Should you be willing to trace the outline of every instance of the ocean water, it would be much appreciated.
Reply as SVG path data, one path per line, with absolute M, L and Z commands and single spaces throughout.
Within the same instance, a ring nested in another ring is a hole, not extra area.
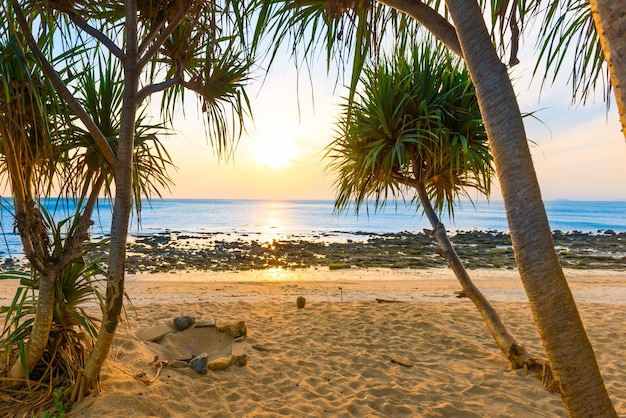
M 178 232 L 188 234 L 214 234 L 217 239 L 305 239 L 338 240 L 366 238 L 370 234 L 398 233 L 403 231 L 418 232 L 431 227 L 419 208 L 401 203 L 388 205 L 382 210 L 361 208 L 359 215 L 355 215 L 353 208 L 341 214 L 334 212 L 333 200 L 286 200 L 282 201 L 260 200 L 201 200 L 166 199 L 144 202 L 140 220 L 135 216 L 131 222 L 131 236 L 170 232 Z M 545 201 L 551 229 L 566 232 L 576 231 L 594 233 L 600 233 L 605 231 L 626 232 L 626 201 L 563 201 Z M 456 207 L 454 220 L 444 214 L 442 220 L 449 231 L 490 230 L 509 232 L 503 202 L 462 202 Z M 0 227 L 3 237 L 0 247 L 0 257 L 18 256 L 22 253 L 19 238 L 15 232 L 10 200 L 3 200 L 0 210 Z M 96 213 L 91 233 L 94 238 L 108 235 L 111 218 L 109 202 L 102 200 Z M 60 220 L 75 208 L 71 202 L 63 202 L 59 205 L 49 201 L 44 206 Z

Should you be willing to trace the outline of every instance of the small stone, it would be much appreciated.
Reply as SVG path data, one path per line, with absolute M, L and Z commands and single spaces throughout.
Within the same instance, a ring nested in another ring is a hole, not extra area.
M 247 354 L 243 354 L 239 355 L 234 355 L 232 359 L 231 357 L 231 362 L 238 365 L 238 366 L 242 367 L 247 365 Z M 234 361 L 233 359 L 234 357 Z
M 188 328 L 195 323 L 195 321 L 194 317 L 188 316 L 178 316 L 180 317 L 176 317 L 173 321 L 174 328 L 178 331 L 182 331 Z
M 236 338 L 235 337 L 234 342 L 238 343 L 241 342 L 242 342 L 246 339 L 245 338 L 244 336 L 241 336 Z
M 213 360 L 207 364 L 206 363 L 206 368 L 212 370 L 223 370 L 227 368 L 231 365 L 231 360 L 236 357 L 232 355 L 232 358 L 218 358 Z
M 207 353 L 203 353 L 198 356 L 192 359 L 189 363 L 189 368 L 196 372 L 197 373 L 202 374 L 206 374 L 207 372 L 208 357 Z
M 300 309 L 304 308 L 306 304 L 306 300 L 303 296 L 299 296 L 297 299 L 297 308 Z

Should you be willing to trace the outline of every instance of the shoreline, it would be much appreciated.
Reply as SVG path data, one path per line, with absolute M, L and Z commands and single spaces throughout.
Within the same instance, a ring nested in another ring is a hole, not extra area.
M 351 302 L 372 301 L 378 298 L 410 302 L 446 302 L 455 303 L 460 300 L 455 294 L 461 287 L 453 273 L 448 267 L 424 269 L 355 268 L 336 270 L 325 268 L 293 269 L 274 269 L 239 271 L 215 271 L 181 270 L 164 273 L 139 273 L 126 275 L 125 288 L 131 303 L 138 306 L 151 303 L 226 302 L 232 303 L 253 302 L 294 302 L 299 295 L 310 301 L 321 302 Z M 615 305 L 626 305 L 626 272 L 613 270 L 565 269 L 565 275 L 577 303 L 599 303 Z M 512 302 L 527 303 L 527 298 L 517 271 L 509 269 L 476 269 L 468 272 L 475 284 L 491 302 Z M 0 306 L 9 305 L 19 284 L 18 280 L 5 280 L 0 291 Z
M 462 289 L 450 268 L 436 268 L 417 270 L 404 270 L 380 268 L 334 270 L 310 268 L 292 270 L 278 269 L 231 272 L 194 271 L 127 275 L 126 289 L 133 303 L 139 304 L 157 301 L 165 303 L 181 303 L 189 301 L 222 302 L 294 302 L 298 296 L 304 296 L 307 300 L 319 302 L 351 302 L 372 301 L 378 298 L 409 302 L 445 302 L 456 303 L 463 300 L 456 297 L 454 292 Z M 565 275 L 577 303 L 626 304 L 626 272 L 603 270 L 587 270 L 565 269 Z M 470 271 L 470 276 L 475 284 L 491 302 L 514 302 L 527 303 L 527 297 L 517 271 L 505 269 L 478 269 Z

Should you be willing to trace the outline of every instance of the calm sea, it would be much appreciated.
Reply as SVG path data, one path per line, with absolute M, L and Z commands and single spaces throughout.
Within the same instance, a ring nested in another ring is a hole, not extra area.
M 335 214 L 332 200 L 314 201 L 297 200 L 279 201 L 253 200 L 194 200 L 166 199 L 144 204 L 140 223 L 135 216 L 132 222 L 131 235 L 141 235 L 168 232 L 179 232 L 187 234 L 215 234 L 217 239 L 257 239 L 261 240 L 294 238 L 330 240 L 356 239 L 372 234 L 395 233 L 405 231 L 417 232 L 429 227 L 427 220 L 415 206 L 389 204 L 381 211 L 376 211 L 370 206 L 369 213 L 363 207 L 358 217 L 353 210 L 340 214 Z M 599 202 L 585 201 L 550 201 L 545 203 L 552 230 L 599 233 L 609 229 L 618 232 L 626 232 L 626 201 Z M 442 220 L 449 231 L 470 230 L 486 230 L 509 231 L 502 202 L 463 202 L 455 210 L 455 216 L 453 220 L 444 214 Z M 0 246 L 0 257 L 21 255 L 20 238 L 14 233 L 11 202 L 4 200 L 0 212 L 0 224 L 3 240 Z M 110 223 L 110 208 L 107 201 L 101 201 L 92 230 L 92 237 L 108 235 Z M 55 208 L 51 203 L 46 203 L 47 210 L 55 213 L 56 218 L 61 219 L 71 205 L 66 203 Z

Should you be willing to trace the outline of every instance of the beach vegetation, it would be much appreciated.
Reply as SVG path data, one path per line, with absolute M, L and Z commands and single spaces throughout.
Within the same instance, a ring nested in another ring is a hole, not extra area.
M 77 120 L 77 116 L 54 93 L 54 88 L 42 74 L 38 60 L 26 45 L 25 39 L 5 26 L 0 54 L 2 72 L 0 80 L 6 93 L 0 100 L 0 169 L 12 196 L 12 204 L 5 208 L 13 214 L 31 272 L 5 272 L 0 279 L 20 279 L 21 284 L 10 307 L 5 308 L 5 326 L 0 343 L 3 354 L 1 383 L 13 392 L 12 401 L 5 404 L 13 414 L 17 405 L 22 405 L 26 396 L 28 408 L 45 407 L 53 388 L 65 380 L 75 388 L 98 335 L 99 319 L 88 315 L 81 306 L 88 302 L 104 308 L 104 298 L 97 283 L 108 276 L 90 253 L 109 241 L 91 242 L 89 235 L 93 212 L 97 208 L 100 194 L 111 198 L 114 177 L 92 136 Z M 89 66 L 73 74 L 82 63 L 68 59 L 75 53 L 85 49 L 77 47 L 68 53 L 49 58 L 51 62 L 64 64 L 61 73 L 68 77 L 65 81 L 73 90 L 73 96 L 104 134 L 113 149 L 117 146 L 122 100 L 123 84 L 113 63 L 100 57 L 99 66 Z M 157 135 L 164 132 L 164 126 L 146 124 L 143 111 L 136 122 L 133 164 L 133 191 L 137 210 L 141 198 L 153 196 L 170 183 L 166 168 L 172 164 Z M 50 34 L 39 39 L 42 50 L 51 51 Z
M 141 205 L 137 195 L 158 191 L 167 183 L 165 167 L 169 159 L 163 148 L 154 146 L 155 134 L 142 143 L 137 134 L 142 116 L 142 109 L 154 94 L 161 94 L 161 122 L 168 124 L 188 97 L 196 98 L 199 111 L 206 123 L 206 133 L 218 155 L 229 158 L 240 133 L 250 104 L 244 88 L 255 51 L 245 47 L 249 25 L 246 3 L 235 1 L 213 2 L 191 1 L 147 2 L 129 1 L 122 4 L 56 1 L 48 2 L 11 0 L 2 9 L 4 35 L 19 37 L 15 51 L 29 54 L 28 58 L 19 55 L 6 54 L 11 60 L 34 68 L 30 73 L 46 83 L 46 91 L 72 118 L 72 127 L 80 126 L 84 135 L 76 134 L 89 146 L 84 153 L 67 152 L 59 167 L 79 167 L 88 170 L 77 174 L 84 183 L 70 190 L 85 193 L 85 202 L 76 235 L 65 239 L 63 254 L 50 254 L 46 226 L 36 206 L 36 196 L 28 191 L 29 180 L 41 178 L 40 172 L 19 177 L 22 154 L 13 152 L 14 158 L 8 160 L 16 170 L 10 176 L 18 227 L 31 265 L 40 272 L 37 310 L 28 342 L 19 355 L 27 359 L 16 361 L 10 371 L 26 382 L 32 366 L 41 358 L 48 338 L 53 311 L 51 303 L 59 271 L 75 258 L 88 236 L 91 214 L 100 191 L 114 197 L 103 313 L 97 337 L 80 374 L 72 384 L 72 393 L 80 401 L 84 395 L 98 391 L 98 374 L 109 352 L 122 310 L 127 235 L 131 213 Z M 118 89 L 108 91 L 106 96 L 83 97 L 81 101 L 75 90 L 75 76 L 94 69 L 93 81 L 99 80 L 110 68 L 119 81 Z M 48 268 L 47 259 L 36 258 L 38 253 L 64 260 L 56 270 Z M 3 141 L 15 134 L 17 124 L 6 123 L 15 131 L 0 132 Z M 53 53 L 72 65 L 65 69 L 55 63 Z M 102 119 L 92 111 L 110 111 L 116 118 Z M 30 226 L 28 231 L 20 226 L 21 219 L 29 216 L 37 222 L 22 224 Z M 145 165 L 137 165 L 142 156 L 155 156 Z M 31 146 L 27 151 L 39 151 L 40 146 Z M 70 168 L 62 173 L 77 175 Z M 114 130 L 108 123 L 115 120 Z M 13 179 L 26 178 L 25 183 Z M 48 37 L 43 44 L 40 36 Z M 17 97 L 38 98 L 34 95 Z
M 454 248 L 440 219 L 441 212 L 454 213 L 454 206 L 460 196 L 472 197 L 471 190 L 488 197 L 494 169 L 475 91 L 468 73 L 458 58 L 435 46 L 432 41 L 424 41 L 407 49 L 399 48 L 392 56 L 365 68 L 354 100 L 343 104 L 343 112 L 337 124 L 337 137 L 329 147 L 328 154 L 332 160 L 328 168 L 336 175 L 336 209 L 341 212 L 354 206 L 357 215 L 362 206 L 367 207 L 372 201 L 376 210 L 385 206 L 388 200 L 409 199 L 422 209 L 433 229 L 424 231 L 436 239 L 440 246 L 439 255 L 445 259 L 462 286 L 462 294 L 470 299 L 478 309 L 498 346 L 515 369 L 522 368 L 536 372 L 550 391 L 557 391 L 558 387 L 552 376 L 547 361 L 531 355 L 515 338 L 501 319 L 497 311 L 474 284 Z
M 464 60 L 475 87 L 504 202 L 517 265 L 550 365 L 559 384 L 561 396 L 569 414 L 573 416 L 616 416 L 579 313 L 557 256 L 532 159 L 519 105 L 503 57 L 509 52 L 508 65 L 517 65 L 521 29 L 532 25 L 523 25 L 542 4 L 557 2 L 531 2 L 471 1 L 456 0 L 411 2 L 400 0 L 357 1 L 349 3 L 335 2 L 266 0 L 276 8 L 265 14 L 273 18 L 273 38 L 277 43 L 288 42 L 304 47 L 306 59 L 320 49 L 341 62 L 350 57 L 349 100 L 355 97 L 358 80 L 366 62 L 379 57 L 384 45 L 419 39 L 413 26 L 417 22 L 434 35 L 443 46 Z M 605 36 L 623 43 L 619 27 L 623 14 L 608 14 L 609 6 L 598 10 L 611 25 L 604 26 L 612 32 Z M 622 77 L 624 72 L 617 69 L 611 77 Z M 587 36 L 570 31 L 562 36 Z M 622 5 L 614 8 L 615 13 L 624 9 Z M 294 57 L 298 57 L 299 50 L 294 46 Z

